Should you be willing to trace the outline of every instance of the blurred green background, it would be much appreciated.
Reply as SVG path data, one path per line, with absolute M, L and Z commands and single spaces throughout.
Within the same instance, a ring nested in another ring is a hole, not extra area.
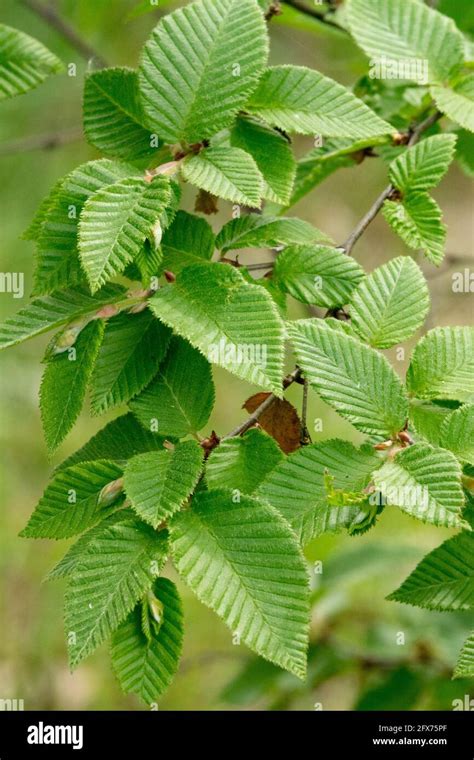
M 322 561 L 322 574 L 315 572 L 310 671 L 306 684 L 253 657 L 244 646 L 233 646 L 230 631 L 181 584 L 186 621 L 184 653 L 180 670 L 159 709 L 390 709 L 452 708 L 452 700 L 469 693 L 469 681 L 451 681 L 450 674 L 458 651 L 471 626 L 473 617 L 425 612 L 384 600 L 426 552 L 449 536 L 448 531 L 427 527 L 392 509 L 386 509 L 376 529 L 361 537 L 335 536 L 317 539 L 307 552 L 310 563 Z M 17 536 L 46 485 L 54 463 L 47 460 L 38 411 L 38 391 L 46 337 L 5 352 L 1 357 L 2 496 L 0 514 L 1 611 L 0 654 L 0 698 L 23 698 L 27 709 L 143 709 L 135 698 L 122 696 L 110 668 L 104 647 L 73 674 L 68 671 L 63 633 L 61 584 L 41 584 L 48 570 L 64 553 L 67 542 L 28 541 Z M 57 131 L 80 129 L 84 61 L 63 39 L 17 0 L 1 0 L 0 20 L 36 36 L 69 64 L 77 64 L 77 76 L 56 76 L 26 96 L 2 103 L 0 125 L 0 236 L 2 271 L 25 272 L 25 301 L 32 284 L 33 245 L 19 239 L 37 206 L 54 182 L 80 163 L 95 158 L 97 153 L 80 139 L 50 151 L 18 151 L 11 141 Z M 54 7 L 113 65 L 136 65 L 140 48 L 161 13 L 181 3 L 160 3 L 155 12 L 128 19 L 135 0 L 58 0 Z M 381 160 L 369 159 L 356 168 L 340 170 L 295 207 L 295 212 L 342 242 L 388 180 L 386 167 Z M 366 70 L 366 61 L 349 38 L 322 30 L 319 24 L 288 14 L 292 27 L 275 20 L 271 22 L 272 62 L 309 65 L 345 84 L 353 84 Z M 448 231 L 447 252 L 463 257 L 472 253 L 473 186 L 455 165 L 435 195 L 443 209 Z M 472 302 L 467 294 L 452 294 L 451 275 L 467 264 L 445 264 L 439 269 L 420 261 L 430 284 L 433 305 L 426 326 L 472 323 Z M 241 403 L 255 390 L 222 371 L 216 371 L 217 401 L 212 425 L 218 433 L 225 433 L 242 419 Z M 406 250 L 380 216 L 355 248 L 355 257 L 369 270 Z M 313 434 L 313 441 L 339 436 L 360 440 L 352 429 L 311 394 L 309 420 L 323 419 L 323 430 Z M 85 442 L 107 420 L 90 418 L 86 410 L 55 461 L 62 459 Z M 0 294 L 0 317 L 11 315 L 24 303 L 8 294 Z M 230 218 L 230 206 L 222 202 L 219 216 L 211 218 L 216 230 Z M 300 406 L 301 387 L 291 389 L 288 398 Z M 307 139 L 296 144 L 300 154 L 312 146 Z M 390 354 L 401 374 L 407 364 Z M 185 193 L 184 204 L 192 211 L 193 197 Z M 293 316 L 305 314 L 294 303 L 291 308 Z

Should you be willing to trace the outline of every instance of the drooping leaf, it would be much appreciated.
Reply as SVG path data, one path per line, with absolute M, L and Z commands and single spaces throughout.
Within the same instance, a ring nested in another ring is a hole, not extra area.
M 442 220 L 442 212 L 435 200 L 425 192 L 417 192 L 407 194 L 402 201 L 387 200 L 383 205 L 382 212 L 386 220 L 394 230 L 402 239 L 406 245 L 415 250 L 421 250 L 432 263 L 438 265 L 443 261 L 446 235 L 446 228 Z
M 474 393 L 474 327 L 440 327 L 429 331 L 419 342 L 413 352 L 407 375 L 407 387 L 412 394 L 422 399 L 454 399 L 460 401 L 469 401 Z
M 166 206 L 170 198 L 169 180 L 162 176 L 155 176 L 150 183 L 143 179 L 133 178 L 123 180 L 104 188 L 93 195 L 86 201 L 79 225 L 79 247 L 81 262 L 87 275 L 92 292 L 97 291 L 100 286 L 122 271 L 136 257 L 148 236 L 152 236 L 152 230 Z
M 210 489 L 225 488 L 251 495 L 268 474 L 283 458 L 283 454 L 275 441 L 270 436 L 258 429 L 251 429 L 241 437 L 236 437 L 221 441 L 219 445 L 213 450 L 206 463 L 206 480 Z
M 438 86 L 430 88 L 436 103 L 437 107 L 451 119 L 469 131 L 474 133 L 474 74 L 471 74 L 459 80 L 452 88 Z
M 290 132 L 301 134 L 318 134 L 329 137 L 361 138 L 390 134 L 395 130 L 391 125 L 381 119 L 369 108 L 342 85 L 316 71 L 304 67 L 287 65 L 268 68 L 246 107 L 250 113 L 261 118 L 269 124 Z
M 197 155 L 186 158 L 183 163 L 181 169 L 184 179 L 197 187 L 223 199 L 251 207 L 259 207 L 263 194 L 264 187 L 263 178 L 253 157 L 240 148 L 220 146 L 204 150 Z
M 2 100 L 23 94 L 36 87 L 44 81 L 50 75 L 61 72 L 64 67 L 62 63 L 57 57 L 38 41 L 25 33 L 4 24 L 0 24 L 0 100 Z
M 137 694 L 146 704 L 151 705 L 161 696 L 170 684 L 178 668 L 182 648 L 183 632 L 183 614 L 181 601 L 175 584 L 166 578 L 158 578 L 153 585 L 153 595 L 163 606 L 163 621 L 160 627 L 151 625 L 151 639 L 147 638 L 142 630 L 140 605 L 138 605 L 113 635 L 111 654 L 113 667 L 124 692 Z
M 442 446 L 450 450 L 460 459 L 474 465 L 474 405 L 470 404 L 466 404 L 445 417 L 440 430 L 440 438 L 442 442 Z
M 267 501 L 278 510 L 290 524 L 303 546 L 312 539 L 326 532 L 337 532 L 355 525 L 364 514 L 358 503 L 351 503 L 348 495 L 344 505 L 330 505 L 324 477 L 329 474 L 333 479 L 333 487 L 339 489 L 345 494 L 360 493 L 368 485 L 372 472 L 380 466 L 381 461 L 370 445 L 358 449 L 349 442 L 335 439 L 303 447 L 289 456 L 273 469 L 257 490 L 256 495 Z
M 357 285 L 364 277 L 364 271 L 356 261 L 339 250 L 331 247 L 314 245 L 310 246 L 294 245 L 286 248 L 276 259 L 274 270 L 274 278 L 288 293 L 301 302 L 316 305 L 327 308 L 342 306 L 347 303 L 352 292 Z
M 474 630 L 465 642 L 458 659 L 454 673 L 454 678 L 459 678 L 474 677 Z
M 101 532 L 97 532 L 93 540 L 88 545 L 70 580 L 65 599 L 65 618 L 70 664 L 73 669 L 115 631 L 150 586 L 164 563 L 167 551 L 167 532 L 157 532 L 134 517 L 130 510 L 126 510 L 129 518 L 113 524 L 104 524 Z
M 176 215 L 174 222 L 165 233 L 162 240 L 163 262 L 163 269 L 171 271 L 177 275 L 184 267 L 197 263 L 210 260 L 213 254 L 215 242 L 214 234 L 211 227 L 206 220 L 181 210 Z
M 169 345 L 170 335 L 169 329 L 157 320 L 149 311 L 136 314 L 121 314 L 108 321 L 100 349 L 95 364 L 91 380 L 91 404 L 94 414 L 100 414 L 119 404 L 128 402 L 131 398 L 144 389 L 155 375 Z
M 248 283 L 236 269 L 224 264 L 208 263 L 185 268 L 178 276 L 174 284 L 160 289 L 150 300 L 151 309 L 161 320 L 198 349 L 213 363 L 218 364 L 243 379 L 266 388 L 280 395 L 283 372 L 283 325 L 273 301 L 267 292 L 259 286 Z
M 428 137 L 407 150 L 403 151 L 390 165 L 390 177 L 392 184 L 404 193 L 426 191 L 438 185 L 441 180 L 448 170 L 454 156 L 456 138 L 455 134 L 441 134 Z
M 171 144 L 183 140 L 194 143 L 210 137 L 229 125 L 255 88 L 266 63 L 268 52 L 268 39 L 263 16 L 254 0 L 203 0 L 180 9 L 161 19 L 144 48 L 139 71 L 140 90 L 145 111 L 161 138 Z
M 376 269 L 358 285 L 352 294 L 349 306 L 352 326 L 369 345 L 378 348 L 388 348 L 411 337 L 422 325 L 429 309 L 430 299 L 427 284 L 421 270 L 410 257 L 398 257 Z
M 67 351 L 55 356 L 48 362 L 43 375 L 40 391 L 40 402 L 41 416 L 46 444 L 51 455 L 56 450 L 73 426 L 81 410 L 86 391 L 103 336 L 104 324 L 102 320 L 95 320 L 85 327 L 79 336 L 74 346 Z
M 180 438 L 200 430 L 207 424 L 214 402 L 214 388 L 210 366 L 203 355 L 186 341 L 176 337 L 172 339 L 166 360 L 155 379 L 130 405 L 133 412 L 145 429 L 158 431 L 161 435 Z
M 84 132 L 91 145 L 108 155 L 129 160 L 139 159 L 150 155 L 157 150 L 157 145 L 152 143 L 153 134 L 146 127 L 146 118 L 139 98 L 137 73 L 130 69 L 117 67 L 92 72 L 86 76 L 83 107 L 84 113 Z
M 264 179 L 263 198 L 286 206 L 290 202 L 296 171 L 296 162 L 289 143 L 285 137 L 277 131 L 269 128 L 257 120 L 239 117 L 231 133 L 231 144 L 235 147 L 241 148 L 253 157 Z
M 58 472 L 46 489 L 27 525 L 22 532 L 22 536 L 32 538 L 48 538 L 53 539 L 68 538 L 83 532 L 109 515 L 110 509 L 115 510 L 120 502 L 120 492 L 117 492 L 115 500 L 103 504 L 99 498 L 102 488 L 122 477 L 122 469 L 115 463 L 105 460 L 99 460 L 94 462 L 84 463 L 69 467 Z
M 200 493 L 193 501 L 192 508 L 175 516 L 170 527 L 170 534 L 173 560 L 180 574 L 202 602 L 214 610 L 240 639 L 260 655 L 304 679 L 305 674 L 309 610 L 307 572 L 295 539 L 286 524 L 276 511 L 248 496 L 242 496 L 239 503 L 233 503 L 231 491 L 218 490 Z
M 259 415 L 258 422 L 259 426 L 275 440 L 283 452 L 288 453 L 294 451 L 301 446 L 301 441 L 303 433 L 301 421 L 295 408 L 287 399 L 274 399 L 272 405 Z M 257 393 L 248 398 L 242 406 L 247 412 L 252 413 L 268 398 L 269 393 Z
M 348 18 L 350 30 L 356 41 L 369 57 L 378 60 L 387 59 L 402 65 L 409 61 L 427 61 L 427 81 L 420 82 L 419 66 L 404 66 L 404 78 L 413 79 L 419 83 L 444 82 L 458 65 L 463 63 L 463 38 L 452 20 L 416 0 L 404 0 L 403 4 L 397 0 L 350 0 Z
M 465 531 L 446 541 L 423 558 L 417 567 L 398 589 L 390 594 L 388 599 L 434 610 L 468 610 L 474 607 L 474 567 L 473 540 L 472 535 Z
M 358 429 L 364 432 L 388 439 L 403 429 L 407 414 L 407 400 L 402 383 L 384 356 L 350 336 L 328 327 L 320 320 L 302 320 L 288 324 L 288 332 L 296 354 L 298 364 L 311 384 L 324 400 Z
M 180 509 L 195 487 L 202 469 L 203 450 L 196 441 L 187 441 L 177 445 L 172 451 L 166 450 L 141 454 L 131 459 L 127 464 L 124 475 L 125 490 L 135 512 L 144 520 L 156 528 Z
M 299 244 L 311 244 L 331 241 L 326 235 L 309 223 L 298 218 L 265 216 L 256 214 L 248 214 L 232 220 L 223 226 L 216 239 L 216 247 L 224 253 L 233 250 L 245 248 L 276 248 L 282 245 Z
M 384 498 L 385 503 L 390 506 L 395 506 L 422 521 L 445 527 L 465 527 L 462 517 L 462 512 L 465 502 L 461 484 L 461 468 L 452 453 L 423 443 L 418 443 L 399 452 L 393 460 L 388 460 L 374 475 L 374 483 Z

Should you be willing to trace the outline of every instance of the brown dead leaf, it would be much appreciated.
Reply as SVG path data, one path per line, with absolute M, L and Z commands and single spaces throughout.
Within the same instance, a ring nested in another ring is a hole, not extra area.
M 198 193 L 196 197 L 195 204 L 195 211 L 210 215 L 218 213 L 217 197 L 213 195 L 206 191 L 201 189 Z
M 286 399 L 276 399 L 273 403 L 259 418 L 258 423 L 262 429 L 274 438 L 284 452 L 288 454 L 298 449 L 301 445 L 301 437 L 302 435 L 301 424 L 297 411 Z M 243 408 L 250 413 L 254 412 L 259 405 L 271 394 L 262 392 L 252 396 L 244 403 Z

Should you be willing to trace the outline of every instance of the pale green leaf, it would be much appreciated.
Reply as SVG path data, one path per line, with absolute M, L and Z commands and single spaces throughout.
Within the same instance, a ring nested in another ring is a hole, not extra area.
M 187 441 L 176 445 L 175 449 L 141 454 L 131 459 L 127 464 L 124 475 L 125 490 L 135 512 L 144 520 L 156 528 L 181 508 L 196 486 L 202 469 L 203 450 L 196 441 Z
M 474 405 L 467 404 L 452 412 L 444 420 L 440 430 L 440 437 L 443 446 L 451 451 L 460 459 L 474 465 Z
M 38 41 L 25 33 L 4 24 L 0 24 L 0 100 L 23 94 L 36 87 L 44 81 L 50 75 L 61 72 L 64 67 L 60 60 Z
M 407 374 L 407 386 L 412 395 L 425 399 L 452 399 L 460 401 L 469 401 L 474 393 L 474 327 L 439 327 L 428 332 L 415 347 Z
M 312 244 L 322 242 L 331 242 L 327 236 L 308 222 L 297 218 L 265 216 L 257 214 L 247 214 L 232 220 L 223 226 L 216 239 L 216 247 L 224 253 L 233 250 L 245 248 L 276 248 L 282 245 L 297 244 Z
M 280 448 L 274 439 L 261 430 L 251 428 L 245 435 L 224 440 L 211 452 L 206 464 L 206 480 L 210 489 L 226 488 L 241 493 L 251 495 L 264 479 L 284 458 Z
M 200 154 L 186 158 L 183 163 L 181 169 L 183 178 L 197 187 L 223 199 L 251 207 L 259 207 L 263 194 L 264 187 L 263 178 L 253 157 L 240 148 L 230 147 L 216 147 L 203 150 Z
M 409 414 L 410 422 L 413 427 L 416 434 L 435 446 L 440 446 L 441 442 L 440 431 L 445 418 L 452 413 L 452 408 L 445 406 L 440 403 L 422 402 L 415 398 L 410 405 Z
M 202 493 L 194 498 L 192 508 L 175 516 L 170 527 L 171 547 L 174 562 L 180 574 L 202 602 L 215 611 L 241 640 L 260 655 L 300 677 L 305 678 L 308 637 L 309 601 L 307 571 L 296 541 L 283 519 L 271 508 L 248 496 L 242 496 L 239 503 L 233 503 L 231 491 L 217 490 Z
M 470 74 L 457 82 L 452 88 L 446 87 L 432 87 L 431 92 L 438 108 L 451 119 L 469 131 L 474 133 L 474 74 Z
M 349 306 L 352 326 L 369 345 L 379 348 L 388 348 L 411 337 L 423 324 L 429 309 L 430 303 L 428 287 L 420 268 L 410 257 L 398 257 L 376 269 L 360 283 L 352 294 Z
M 455 134 L 441 134 L 428 137 L 407 150 L 403 151 L 390 165 L 389 173 L 392 184 L 403 193 L 425 191 L 438 185 L 441 180 L 448 170 L 454 157 L 456 138 Z
M 407 194 L 402 201 L 396 201 L 386 200 L 383 206 L 382 212 L 386 220 L 402 239 L 407 246 L 415 250 L 421 250 L 432 263 L 438 265 L 443 261 L 446 235 L 446 228 L 442 220 L 441 210 L 435 200 L 426 193 L 421 192 Z
M 284 327 L 271 296 L 260 286 L 248 283 L 236 269 L 225 264 L 209 263 L 189 267 L 182 271 L 174 284 L 160 289 L 150 301 L 151 309 L 161 320 L 202 352 L 208 360 L 223 367 L 243 379 L 281 395 L 283 371 L 283 341 Z
M 324 400 L 362 432 L 389 439 L 403 429 L 406 419 L 408 407 L 405 391 L 401 381 L 384 356 L 350 336 L 328 327 L 320 320 L 302 320 L 288 324 L 288 332 L 295 351 L 298 363 L 310 383 Z
M 211 227 L 205 219 L 190 214 L 185 211 L 179 210 L 172 224 L 163 236 L 161 247 L 163 254 L 163 269 L 171 271 L 176 274 L 181 271 L 184 267 L 204 261 L 210 260 L 214 251 L 215 238 Z
M 458 659 L 454 673 L 454 678 L 459 678 L 474 677 L 474 630 L 465 642 Z

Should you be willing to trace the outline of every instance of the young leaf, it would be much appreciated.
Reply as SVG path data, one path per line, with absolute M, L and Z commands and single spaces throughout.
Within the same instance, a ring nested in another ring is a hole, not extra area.
M 167 537 L 165 532 L 158 533 L 134 517 L 110 525 L 103 523 L 103 529 L 88 545 L 70 581 L 65 597 L 65 623 L 68 636 L 70 666 L 73 669 L 115 631 L 147 590 L 165 562 L 167 550 Z
M 412 395 L 425 399 L 454 399 L 460 401 L 469 401 L 474 393 L 474 327 L 439 327 L 430 331 L 419 341 L 412 355 L 410 364 L 407 374 L 407 387 Z
M 139 71 L 140 90 L 145 111 L 162 139 L 171 144 L 183 140 L 189 143 L 199 142 L 229 126 L 256 86 L 265 66 L 268 54 L 268 39 L 263 16 L 254 0 L 202 0 L 169 14 L 160 21 L 144 49 Z
M 231 491 L 218 490 L 201 493 L 194 498 L 192 508 L 175 516 L 170 527 L 170 534 L 173 559 L 178 571 L 201 601 L 215 611 L 238 637 L 258 654 L 301 678 L 305 678 L 309 611 L 307 571 L 295 539 L 283 519 L 269 507 L 248 496 L 242 496 L 239 503 L 233 503 Z
M 288 140 L 280 133 L 253 119 L 239 117 L 231 133 L 231 144 L 235 147 L 241 148 L 253 157 L 264 179 L 263 198 L 286 206 L 290 201 L 296 170 L 296 163 Z
M 191 346 L 187 341 L 174 337 L 171 342 L 167 358 L 154 381 L 129 405 L 145 429 L 155 429 L 163 436 L 180 438 L 200 430 L 207 424 L 214 402 L 214 388 L 210 366 L 203 355 Z
M 105 460 L 99 460 L 94 462 L 84 463 L 72 466 L 57 473 L 46 489 L 27 525 L 20 534 L 24 537 L 57 539 L 70 537 L 81 533 L 103 519 L 124 500 L 120 497 L 121 491 L 117 490 L 116 499 L 104 504 L 99 498 L 103 488 L 122 477 L 122 469 L 115 463 Z
M 458 678 L 474 677 L 474 630 L 465 642 L 458 659 L 453 677 Z
M 437 107 L 451 119 L 469 131 L 474 133 L 474 74 L 471 74 L 461 79 L 455 84 L 451 88 L 438 86 L 431 88 L 432 95 L 435 100 Z
M 347 503 L 342 505 L 330 505 L 324 478 L 329 474 L 333 479 L 334 488 L 341 489 L 344 494 L 359 493 L 368 485 L 372 472 L 380 466 L 381 461 L 370 445 L 358 449 L 349 442 L 335 439 L 303 447 L 289 456 L 270 472 L 256 492 L 256 496 L 265 500 L 278 510 L 289 523 L 303 546 L 316 537 L 326 532 L 337 532 L 356 524 L 361 515 L 361 507 L 347 498 Z
M 104 324 L 102 320 L 95 320 L 85 327 L 80 334 L 74 346 L 67 351 L 56 356 L 48 362 L 43 375 L 40 391 L 40 407 L 45 439 L 50 454 L 54 453 L 71 429 L 80 413 L 87 387 L 103 336 Z
M 461 484 L 461 469 L 453 454 L 443 449 L 438 449 L 424 443 L 418 443 L 399 452 L 393 460 L 388 460 L 374 475 L 374 483 L 383 496 L 386 504 L 398 507 L 417 519 L 440 526 L 460 528 L 467 526 L 462 519 L 462 512 L 465 502 Z
M 180 509 L 192 492 L 196 485 L 202 470 L 203 450 L 196 441 L 187 441 L 177 445 L 172 451 L 166 450 L 141 454 L 131 459 L 127 464 L 124 475 L 125 490 L 135 512 L 144 520 L 156 528 Z
M 122 272 L 126 265 L 134 260 L 143 245 L 146 238 L 153 235 L 152 228 L 163 212 L 170 198 L 169 180 L 162 176 L 156 176 L 149 184 L 146 180 L 132 178 L 123 180 L 104 188 L 96 193 L 87 200 L 79 224 L 79 247 L 81 262 L 87 275 L 92 292 L 96 292 L 102 285 L 116 275 Z
M 251 207 L 259 207 L 263 195 L 264 187 L 263 178 L 253 157 L 240 148 L 228 147 L 216 147 L 203 150 L 200 154 L 186 158 L 183 163 L 181 169 L 183 178 L 197 187 L 223 199 Z
M 147 639 L 142 630 L 140 605 L 138 605 L 113 635 L 111 654 L 113 668 L 124 692 L 137 694 L 148 705 L 155 703 L 157 698 L 162 695 L 170 684 L 178 668 L 182 648 L 183 632 L 183 614 L 181 601 L 175 584 L 166 578 L 158 578 L 153 585 L 153 594 L 163 606 L 163 621 L 159 628 L 151 626 L 151 638 Z
M 430 299 L 427 284 L 421 270 L 410 257 L 398 257 L 376 269 L 358 285 L 352 294 L 349 306 L 352 325 L 364 341 L 377 348 L 388 348 L 411 337 L 422 325 L 429 309 Z
M 338 249 L 320 245 L 305 246 L 295 245 L 286 248 L 276 259 L 274 270 L 274 279 L 280 286 L 296 299 L 304 303 L 316 305 L 327 308 L 341 306 L 347 303 L 353 290 L 364 277 L 364 271 L 356 261 Z
M 407 193 L 401 202 L 388 200 L 383 205 L 382 212 L 386 220 L 407 246 L 415 250 L 421 250 L 432 263 L 438 266 L 443 261 L 446 235 L 446 228 L 442 221 L 442 212 L 435 200 L 425 192 Z
M 320 242 L 331 242 L 326 235 L 306 221 L 295 218 L 265 216 L 257 214 L 248 214 L 232 220 L 223 226 L 216 239 L 216 247 L 224 253 L 233 250 L 245 248 L 275 248 L 282 245 L 299 244 L 312 244 Z
M 473 538 L 469 533 L 463 532 L 449 539 L 424 557 L 417 567 L 398 589 L 390 594 L 388 599 L 420 607 L 436 610 L 471 610 L 474 605 L 474 569 Z
M 402 153 L 390 164 L 390 178 L 393 185 L 403 193 L 426 191 L 438 185 L 441 180 L 448 170 L 454 156 L 456 141 L 456 134 L 442 134 L 428 137 Z
M 440 430 L 440 437 L 443 447 L 449 449 L 460 459 L 474 465 L 474 404 L 466 404 L 445 417 Z
M 23 94 L 36 87 L 44 81 L 49 75 L 61 72 L 64 67 L 60 60 L 37 40 L 24 33 L 4 24 L 0 24 L 0 101 L 15 96 Z
M 302 320 L 288 324 L 288 332 L 293 344 L 298 364 L 303 370 L 310 383 L 324 400 L 362 432 L 388 439 L 404 428 L 408 409 L 406 395 L 402 383 L 384 356 L 350 336 L 328 327 L 318 320 Z
M 287 65 L 267 68 L 257 88 L 246 107 L 249 112 L 261 118 L 269 124 L 290 132 L 313 135 L 318 134 L 329 137 L 362 138 L 394 133 L 394 127 L 381 119 L 369 108 L 342 85 L 316 71 L 304 67 Z
M 55 293 L 51 295 L 35 299 L 13 316 L 9 318 L 0 325 L 0 349 L 11 346 L 66 324 L 87 314 L 92 314 L 107 305 L 117 302 L 125 296 L 125 290 L 119 285 L 107 285 L 93 297 L 86 289 L 78 288 Z
M 261 413 L 258 419 L 259 426 L 275 440 L 280 448 L 285 453 L 289 453 L 297 449 L 301 446 L 301 441 L 303 433 L 301 421 L 295 408 L 287 399 L 282 399 L 276 398 L 273 402 L 271 406 Z M 243 405 L 244 409 L 251 414 L 267 399 L 270 394 L 266 393 L 257 393 L 248 398 Z
M 277 443 L 267 434 L 257 429 L 250 429 L 244 436 L 231 438 L 224 440 L 211 452 L 206 465 L 206 481 L 210 489 L 226 488 L 246 494 L 251 495 L 268 474 L 283 459 L 283 455 Z
M 156 152 L 158 145 L 152 145 L 152 135 L 146 127 L 146 118 L 139 98 L 137 73 L 131 69 L 117 67 L 100 70 L 87 74 L 85 84 L 83 110 L 84 114 L 84 131 L 89 143 L 105 154 L 128 160 L 143 158 Z
M 144 389 L 155 375 L 169 345 L 170 335 L 169 329 L 155 318 L 149 311 L 136 314 L 120 314 L 107 322 L 103 339 L 95 364 L 91 380 L 91 404 L 93 413 L 100 414 L 119 404 L 128 402 L 131 398 Z
M 205 219 L 180 210 L 176 215 L 173 223 L 164 234 L 161 245 L 163 254 L 163 269 L 171 271 L 176 274 L 180 272 L 186 266 L 210 260 L 214 252 L 215 238 L 211 227 Z
M 406 0 L 402 3 L 397 0 L 349 0 L 348 18 L 350 30 L 356 41 L 369 57 L 380 61 L 386 59 L 392 62 L 399 62 L 402 66 L 407 60 L 427 62 L 427 72 L 419 72 L 419 66 L 403 66 L 404 78 L 414 80 L 421 84 L 446 81 L 450 75 L 463 61 L 463 38 L 452 20 L 421 3 L 414 0 Z M 420 81 L 420 73 L 427 74 L 427 80 Z
M 248 283 L 236 269 L 224 264 L 208 263 L 185 268 L 177 278 L 176 283 L 160 289 L 150 301 L 152 311 L 177 333 L 185 338 L 210 360 L 247 381 L 271 390 L 280 396 L 283 373 L 283 325 L 273 301 L 266 291 L 259 286 Z

